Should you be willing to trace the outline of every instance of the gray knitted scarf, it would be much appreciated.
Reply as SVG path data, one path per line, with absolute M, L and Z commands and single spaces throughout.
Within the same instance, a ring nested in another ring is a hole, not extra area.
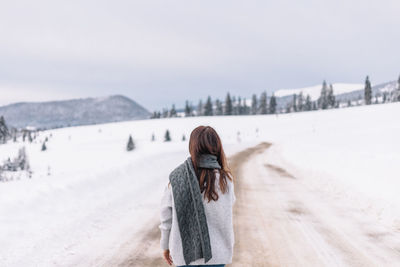
M 169 177 L 172 188 L 179 229 L 182 241 L 183 254 L 185 262 L 187 265 L 191 262 L 204 257 L 205 262 L 207 262 L 212 258 L 211 246 L 206 217 L 202 200 L 199 183 L 190 157 L 173 171 L 172 171 Z M 221 169 L 216 156 L 209 154 L 204 154 L 199 157 L 198 167 L 202 168 Z

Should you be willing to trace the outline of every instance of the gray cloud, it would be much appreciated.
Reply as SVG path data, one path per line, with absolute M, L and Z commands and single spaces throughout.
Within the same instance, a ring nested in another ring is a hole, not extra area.
M 368 73 L 375 83 L 396 79 L 399 72 L 400 53 L 399 16 L 400 1 L 343 1 L 339 0 L 319 1 L 308 0 L 300 1 L 110 1 L 11 1 L 2 4 L 0 12 L 0 89 L 4 91 L 0 104 L 21 100 L 38 100 L 71 97 L 104 95 L 118 93 L 128 95 L 150 109 L 157 109 L 175 103 L 181 107 L 185 99 L 196 101 L 210 94 L 216 97 L 223 97 L 227 91 L 249 97 L 252 92 L 313 85 L 325 78 L 333 82 L 362 82 Z

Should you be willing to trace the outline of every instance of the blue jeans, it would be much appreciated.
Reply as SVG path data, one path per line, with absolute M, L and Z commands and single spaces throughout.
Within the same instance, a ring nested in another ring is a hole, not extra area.
M 190 265 L 176 266 L 179 267 L 204 267 L 202 266 L 207 267 L 223 267 L 226 265 L 224 264 L 220 264 L 216 265 Z

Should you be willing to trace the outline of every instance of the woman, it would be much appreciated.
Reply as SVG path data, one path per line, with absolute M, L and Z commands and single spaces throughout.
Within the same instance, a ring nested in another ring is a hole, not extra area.
M 164 192 L 161 205 L 161 246 L 165 260 L 170 266 L 173 262 L 176 266 L 215 266 L 222 267 L 232 262 L 234 238 L 232 219 L 232 208 L 235 198 L 232 177 L 227 165 L 226 159 L 220 138 L 214 129 L 208 126 L 199 126 L 192 131 L 189 142 L 190 157 L 182 164 L 172 171 L 169 177 L 170 181 Z

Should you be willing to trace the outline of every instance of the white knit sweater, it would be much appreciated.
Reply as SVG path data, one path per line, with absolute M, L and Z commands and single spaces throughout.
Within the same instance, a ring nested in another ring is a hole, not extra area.
M 219 172 L 216 172 L 216 177 L 215 186 L 219 196 L 218 201 L 209 201 L 203 197 L 203 201 L 211 243 L 212 257 L 210 261 L 204 264 L 204 259 L 200 259 L 190 263 L 189 265 L 197 265 L 228 264 L 232 262 L 232 258 L 234 242 L 234 236 L 232 218 L 232 209 L 235 199 L 233 183 L 228 180 L 228 191 L 223 195 L 219 188 Z M 175 265 L 186 265 L 183 257 L 182 244 L 173 197 L 172 189 L 169 184 L 165 189 L 161 204 L 161 223 L 159 227 L 161 230 L 161 239 L 160 243 L 163 250 L 169 249 L 173 261 Z

